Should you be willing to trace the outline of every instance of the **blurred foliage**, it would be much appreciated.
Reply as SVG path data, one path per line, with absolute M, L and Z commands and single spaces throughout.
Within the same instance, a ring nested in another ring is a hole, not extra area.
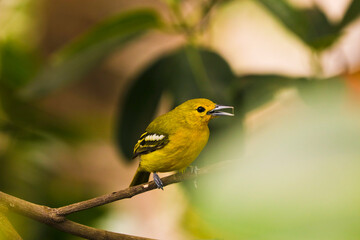
M 11 140 L 6 147 L 6 153 L 0 152 L 0 160 L 1 164 L 0 173 L 0 189 L 7 193 L 36 203 L 53 207 L 58 207 L 75 202 L 90 198 L 94 194 L 89 189 L 87 184 L 75 179 L 69 178 L 59 173 L 54 165 L 54 161 L 56 149 L 61 150 L 61 144 L 55 140 L 42 141 L 40 142 L 33 139 L 27 139 L 20 136 L 13 136 Z M 14 224 L 15 229 L 19 232 L 20 235 L 27 239 L 79 239 L 66 234 L 45 225 L 15 214 L 11 214 L 10 218 Z M 69 218 L 89 225 L 94 225 L 99 217 L 105 214 L 105 208 L 98 208 L 91 211 L 87 212 L 86 216 L 77 214 Z
M 360 15 L 360 2 L 355 0 L 351 1 L 350 5 L 346 11 L 346 12 L 340 24 L 339 23 L 339 28 L 341 28 L 341 29 L 345 27 L 352 22 L 357 19 Z
M 183 34 L 186 38 L 186 44 L 173 52 L 160 56 L 142 70 L 134 79 L 125 96 L 121 96 L 114 133 L 120 150 L 130 159 L 132 148 L 138 137 L 155 115 L 163 95 L 170 95 L 174 106 L 190 98 L 203 97 L 211 99 L 218 103 L 235 106 L 236 112 L 234 120 L 225 119 L 220 123 L 212 123 L 212 136 L 207 149 L 218 149 L 219 139 L 229 133 L 235 134 L 237 139 L 222 140 L 223 151 L 213 150 L 211 161 L 217 161 L 232 157 L 225 151 L 234 152 L 226 148 L 226 144 L 237 142 L 236 154 L 242 151 L 242 125 L 245 114 L 270 102 L 280 90 L 287 88 L 297 89 L 304 102 L 318 110 L 322 110 L 329 105 L 338 110 L 342 103 L 345 90 L 344 80 L 340 77 L 327 78 L 313 77 L 296 78 L 270 74 L 237 76 L 226 61 L 217 52 L 208 50 L 197 41 L 197 36 L 208 27 L 210 12 L 228 1 L 202 1 L 194 11 L 197 17 L 183 15 L 181 6 L 182 1 L 168 0 L 169 9 L 175 20 L 167 25 L 159 13 L 152 9 L 137 9 L 115 15 L 103 20 L 53 53 L 49 60 L 41 57 L 41 46 L 31 43 L 21 34 L 8 37 L 1 36 L 0 49 L 0 165 L 0 186 L 1 190 L 19 197 L 42 204 L 55 207 L 92 197 L 93 189 L 80 182 L 62 175 L 55 169 L 51 154 L 54 149 L 64 145 L 64 141 L 75 143 L 88 140 L 91 131 L 87 128 L 54 116 L 44 111 L 39 105 L 39 101 L 49 96 L 55 91 L 81 80 L 90 73 L 117 49 L 126 47 L 130 43 L 136 41 L 147 32 L 152 30 Z M 360 1 L 352 1 L 342 20 L 336 23 L 331 23 L 319 7 L 308 9 L 300 9 L 283 0 L 253 0 L 260 3 L 290 31 L 300 39 L 311 49 L 318 53 L 329 48 L 338 41 L 347 26 L 360 16 Z M 199 225 L 198 230 L 188 228 L 195 236 L 208 237 L 213 234 L 207 229 L 217 232 L 216 227 L 224 229 L 228 237 L 240 234 L 246 238 L 257 236 L 249 224 L 254 223 L 253 227 L 259 225 L 264 234 L 269 232 L 270 227 L 278 227 L 275 222 L 268 221 L 270 212 L 254 211 L 251 219 L 250 214 L 242 218 L 231 218 L 238 213 L 240 217 L 244 208 L 232 208 L 232 202 L 226 202 L 220 196 L 225 196 L 230 199 L 228 190 L 238 188 L 230 184 L 225 186 L 220 184 L 218 188 L 224 190 L 223 195 L 214 196 L 205 191 L 200 193 L 208 198 L 198 196 L 191 200 L 200 211 L 190 209 L 185 216 L 191 219 L 194 225 Z M 64 234 L 45 226 L 19 216 L 15 215 L 11 217 L 24 239 L 76 239 L 68 234 Z M 106 208 L 98 208 L 70 217 L 75 220 L 88 225 L 95 225 L 97 218 L 106 212 Z M 222 204 L 227 205 L 225 215 L 232 224 L 224 226 L 227 222 L 222 218 L 223 211 L 212 204 L 218 200 Z M 16 10 L 18 16 L 26 7 Z M 239 230 L 239 223 L 246 227 Z M 187 184 L 188 189 L 192 189 L 191 183 Z M 229 128 L 235 121 L 236 127 Z M 201 220 L 210 221 L 209 225 Z M 284 231 L 294 230 L 287 227 Z M 203 219 L 197 219 L 200 215 Z
M 1 66 L 1 75 L 0 80 L 2 81 L 2 85 L 7 85 L 8 88 L 15 89 L 23 87 L 34 77 L 38 70 L 41 65 L 41 61 L 34 50 L 29 49 L 17 42 L 12 40 L 3 41 L 0 48 L 1 52 L 1 60 L 0 58 Z
M 239 110 L 245 113 L 255 109 L 268 102 L 274 99 L 275 96 L 278 91 L 284 88 L 291 87 L 295 86 L 299 79 L 284 76 L 276 75 L 247 75 L 238 77 L 236 84 L 234 87 L 236 90 L 235 104 L 241 104 Z
M 358 191 L 359 173 L 359 140 L 360 134 L 359 115 L 351 114 L 343 108 L 335 108 L 331 103 L 338 101 L 338 96 L 330 97 L 325 94 L 321 102 L 329 101 L 328 105 L 322 105 L 321 112 L 318 107 L 313 111 L 295 103 L 291 103 L 292 109 L 282 114 L 282 118 L 271 122 L 270 126 L 247 139 L 246 152 L 241 158 L 241 162 L 235 157 L 238 151 L 231 142 L 238 143 L 237 139 L 241 136 L 237 130 L 238 126 L 234 126 L 232 132 L 218 135 L 218 148 L 210 148 L 200 157 L 206 159 L 219 158 L 233 160 L 229 166 L 213 175 L 203 177 L 198 179 L 198 189 L 190 188 L 189 198 L 198 211 L 201 218 L 219 232 L 214 233 L 213 238 L 232 239 L 325 239 L 329 240 L 356 239 L 359 235 L 359 228 L 360 218 L 358 213 L 360 192 Z M 316 101 L 320 100 L 317 90 L 308 92 L 308 96 L 313 95 Z M 336 91 L 337 84 L 327 87 L 330 91 Z
M 38 139 L 43 138 L 50 133 L 68 140 L 73 140 L 80 137 L 75 128 L 61 120 L 61 121 L 54 117 L 42 111 L 31 102 L 18 97 L 17 94 L 17 90 L 20 89 L 26 85 L 36 73 L 39 68 L 41 62 L 34 52 L 28 49 L 16 42 L 10 42 L 8 41 L 3 43 L 0 49 L 0 61 L 2 64 L 0 75 L 0 104 L 2 109 L 5 113 L 8 121 L 4 123 L 3 130 L 9 133 L 21 134 L 23 138 L 31 138 Z
M 49 65 L 43 69 L 21 93 L 23 97 L 30 98 L 39 97 L 48 94 L 48 92 L 59 88 L 66 84 L 79 79 L 92 70 L 97 65 L 108 55 L 116 49 L 137 38 L 147 30 L 157 28 L 161 26 L 159 17 L 154 11 L 148 10 L 138 10 L 118 15 L 104 21 L 96 26 L 90 31 L 72 42 L 55 54 Z
M 359 1 L 353 1 L 345 14 L 342 21 L 337 23 L 331 23 L 323 12 L 316 6 L 311 9 L 300 9 L 293 6 L 286 0 L 257 0 L 275 16 L 276 16 L 285 27 L 299 38 L 310 47 L 317 51 L 320 51 L 330 47 L 338 40 L 341 35 L 344 28 L 360 15 L 360 10 Z
M 300 95 L 304 101 L 304 102 L 313 107 L 319 111 L 330 111 L 328 110 L 336 111 L 340 109 L 345 105 L 346 97 L 346 91 L 345 80 L 341 77 L 333 77 L 325 79 L 309 78 L 305 78 L 301 79 L 297 82 L 297 86 Z M 328 108 L 329 105 L 332 108 Z

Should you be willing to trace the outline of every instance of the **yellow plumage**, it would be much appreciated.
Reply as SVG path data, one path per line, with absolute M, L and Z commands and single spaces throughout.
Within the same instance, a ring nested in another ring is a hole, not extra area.
M 207 99 L 193 99 L 185 102 L 169 112 L 153 120 L 146 129 L 145 133 L 141 135 L 139 140 L 134 148 L 134 158 L 140 156 L 140 163 L 134 178 L 130 186 L 137 185 L 148 181 L 150 172 L 154 173 L 154 179 L 158 187 L 162 189 L 162 183 L 155 172 L 183 171 L 195 160 L 207 143 L 209 136 L 208 122 L 216 116 L 226 115 L 230 116 L 233 114 L 217 111 L 226 108 L 233 108 L 226 106 L 220 106 Z

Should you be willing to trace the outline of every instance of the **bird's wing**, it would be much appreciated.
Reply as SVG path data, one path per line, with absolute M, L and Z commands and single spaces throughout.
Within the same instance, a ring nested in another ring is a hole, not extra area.
M 147 154 L 151 152 L 155 151 L 164 147 L 169 141 L 168 135 L 159 133 L 149 132 L 144 132 L 140 137 L 134 148 L 133 157 L 134 158 L 135 158 L 140 155 Z

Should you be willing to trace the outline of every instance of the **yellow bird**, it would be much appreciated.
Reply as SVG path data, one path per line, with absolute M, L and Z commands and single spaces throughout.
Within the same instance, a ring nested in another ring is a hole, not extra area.
M 221 109 L 232 109 L 234 107 L 218 105 L 207 99 L 200 98 L 186 101 L 169 112 L 163 115 L 158 117 L 150 123 L 146 130 L 140 137 L 134 148 L 133 158 L 140 157 L 140 162 L 138 168 L 130 186 L 133 186 L 147 182 L 152 171 L 153 177 L 157 187 L 163 189 L 163 184 L 156 172 L 184 171 L 197 157 L 208 142 L 209 134 L 208 124 L 211 119 L 217 116 L 233 116 L 233 113 L 222 112 Z

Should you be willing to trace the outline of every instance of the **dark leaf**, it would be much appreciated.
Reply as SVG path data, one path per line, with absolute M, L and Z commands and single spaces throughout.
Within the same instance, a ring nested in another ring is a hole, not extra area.
M 340 28 L 342 28 L 346 26 L 350 23 L 356 19 L 360 16 L 360 1 L 358 0 L 352 0 L 352 1 L 343 18 L 340 24 Z
M 307 34 L 304 39 L 307 44 L 313 48 L 317 50 L 323 50 L 331 46 L 340 36 L 340 30 L 338 26 L 334 25 L 328 20 L 326 16 L 319 8 L 315 7 L 316 8 L 302 10 L 305 14 L 307 21 L 309 22 Z
M 117 138 L 121 149 L 128 159 L 131 159 L 133 148 L 139 137 L 153 118 L 161 96 L 164 91 L 170 93 L 174 98 L 174 105 L 178 105 L 187 100 L 194 98 L 204 97 L 223 104 L 231 104 L 227 102 L 230 97 L 231 84 L 235 78 L 228 64 L 217 54 L 209 51 L 196 49 L 192 47 L 186 47 L 175 52 L 158 60 L 136 78 L 125 99 L 118 121 Z
M 325 14 L 317 7 L 310 9 L 298 9 L 294 7 L 284 0 L 258 0 L 261 4 L 267 8 L 274 16 L 276 16 L 285 27 L 296 35 L 305 43 L 312 48 L 318 51 L 322 50 L 330 46 L 339 38 L 341 29 L 336 25 L 329 22 Z
M 0 50 L 0 79 L 1 83 L 13 89 L 17 89 L 22 87 L 28 83 L 30 79 L 34 77 L 39 69 L 40 63 L 39 58 L 35 55 L 33 51 L 21 45 L 14 41 L 7 41 L 1 43 Z
M 81 133 L 78 127 L 56 117 L 41 110 L 31 103 L 18 98 L 17 97 L 12 89 L 3 84 L 0 87 L 0 108 L 2 108 L 6 115 L 7 120 L 4 131 L 5 130 L 14 137 L 20 139 L 24 138 L 29 139 L 45 139 L 51 136 L 61 137 L 64 140 L 74 142 L 81 139 L 85 133 Z
M 305 16 L 301 11 L 302 10 L 297 9 L 290 5 L 287 1 L 283 0 L 258 0 L 261 4 L 275 16 L 280 20 L 283 25 L 299 37 L 300 39 L 305 40 L 304 38 L 307 34 L 309 26 L 309 23 Z
M 18 89 L 28 83 L 29 79 L 35 75 L 40 62 L 33 52 L 11 40 L 2 44 L 0 55 L 1 68 L 0 77 L 0 104 L 1 130 L 15 138 L 38 140 L 43 140 L 52 135 L 60 137 L 67 140 L 72 140 L 79 139 L 80 135 L 80 131 L 75 130 L 75 127 L 65 123 L 57 118 L 46 113 L 37 108 L 33 103 L 22 100 L 15 94 Z
M 165 88 L 166 78 L 159 77 L 158 73 L 162 73 L 161 68 L 164 62 L 160 61 L 156 63 L 137 78 L 128 93 L 125 99 L 125 103 L 120 114 L 117 133 L 117 137 L 120 147 L 127 158 L 131 161 L 134 146 L 140 136 L 145 130 L 150 121 L 153 117 L 159 102 L 161 95 Z M 163 72 L 167 72 L 165 68 Z
M 243 114 L 245 114 L 250 111 L 272 100 L 278 91 L 287 87 L 291 87 L 296 83 L 297 79 L 276 75 L 249 75 L 245 76 L 242 76 L 237 79 L 236 91 L 235 104 L 239 104 L 238 108 L 242 110 Z

